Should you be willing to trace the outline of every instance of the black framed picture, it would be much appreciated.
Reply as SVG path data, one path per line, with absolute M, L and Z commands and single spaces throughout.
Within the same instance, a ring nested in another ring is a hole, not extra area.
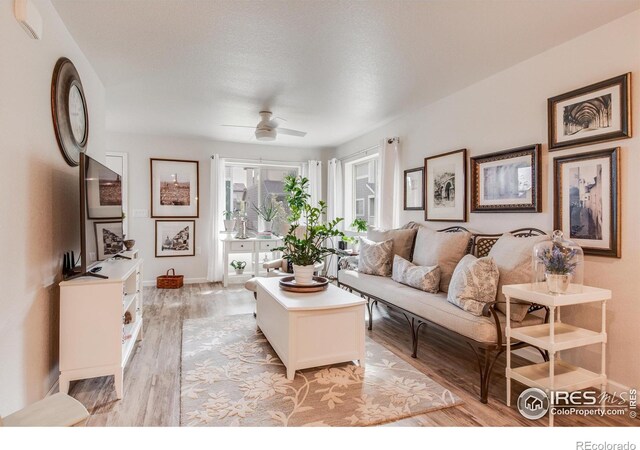
M 191 256 L 195 256 L 195 220 L 155 220 L 155 257 L 168 257 Z
M 151 217 L 158 218 L 199 218 L 199 161 L 164 159 L 157 159 L 151 158 L 150 163 L 151 187 Z
M 541 212 L 541 144 L 526 146 L 492 153 L 470 158 L 471 182 L 471 212 Z
M 467 149 L 462 149 L 425 158 L 425 220 L 432 221 L 466 222 L 467 218 L 467 202 L 466 198 L 467 184 L 466 176 L 467 168 Z
M 630 105 L 631 73 L 628 73 L 557 96 L 548 99 L 548 120 L 549 150 L 553 151 L 573 146 L 585 145 L 617 139 L 628 138 L 632 136 L 631 127 L 631 110 Z
M 574 241 L 582 247 L 585 254 L 614 257 L 621 257 L 620 213 L 620 180 L 618 175 L 620 155 L 620 147 L 568 156 L 555 158 L 554 163 L 554 196 L 555 200 L 554 217 L 554 228 L 563 231 L 564 235 Z
M 424 210 L 424 198 L 425 194 L 424 185 L 424 167 L 418 167 L 420 168 L 409 169 L 404 171 L 404 210 Z
M 102 261 L 113 257 L 124 249 L 123 243 L 124 237 L 123 226 L 122 221 L 111 221 L 107 222 L 94 222 L 95 238 L 97 250 L 97 260 Z

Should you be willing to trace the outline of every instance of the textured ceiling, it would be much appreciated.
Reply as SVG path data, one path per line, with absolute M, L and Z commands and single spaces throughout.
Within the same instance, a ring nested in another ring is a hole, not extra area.
M 116 131 L 207 137 L 217 140 L 251 142 L 252 130 L 224 128 L 220 124 L 256 125 L 260 109 L 268 109 L 289 121 L 284 126 L 309 132 L 305 139 L 281 135 L 274 144 L 296 146 L 334 146 L 359 135 L 407 111 L 451 93 L 640 7 L 640 0 L 557 0 L 317 1 L 77 0 L 52 0 L 67 27 L 96 70 L 107 89 L 107 128 Z

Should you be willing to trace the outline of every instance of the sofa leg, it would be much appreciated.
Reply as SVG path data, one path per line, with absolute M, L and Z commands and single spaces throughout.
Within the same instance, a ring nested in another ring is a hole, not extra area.
M 368 314 L 368 330 L 372 330 L 372 310 L 373 302 L 368 298 L 364 296 L 361 297 L 367 300 L 366 306 Z
M 414 317 L 410 318 L 407 315 L 403 314 L 409 325 L 411 333 L 412 348 L 412 352 L 411 357 L 413 358 L 417 358 L 417 353 L 419 338 L 419 331 L 422 326 L 427 323 L 420 320 L 416 320 Z
M 504 350 L 502 349 L 499 350 L 484 348 L 482 358 L 477 348 L 468 343 L 476 355 L 480 374 L 480 397 L 481 403 L 487 404 L 488 400 L 488 396 L 491 377 L 495 363 Z

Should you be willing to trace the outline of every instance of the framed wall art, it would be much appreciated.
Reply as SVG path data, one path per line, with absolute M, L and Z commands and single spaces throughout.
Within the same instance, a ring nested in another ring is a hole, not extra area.
M 466 197 L 467 183 L 466 179 L 467 165 L 467 149 L 459 150 L 425 158 L 425 220 L 432 221 L 438 221 L 463 222 L 467 220 L 467 204 Z
M 557 158 L 554 161 L 554 196 L 555 200 L 554 219 L 554 228 L 563 231 L 564 235 L 574 241 L 582 247 L 585 254 L 614 257 L 621 257 L 620 220 L 620 180 L 618 175 L 620 152 L 619 147 Z
M 95 235 L 96 241 L 97 260 L 102 261 L 115 256 L 124 249 L 123 244 L 124 237 L 122 221 L 111 221 L 109 222 L 94 222 Z
M 162 257 L 195 256 L 195 220 L 156 220 L 155 225 L 155 257 Z
M 424 210 L 424 199 L 425 195 L 424 184 L 424 167 L 418 167 L 420 168 L 409 169 L 404 171 L 404 210 Z
M 471 182 L 471 212 L 541 212 L 541 144 L 535 144 L 470 158 Z
M 631 112 L 630 103 L 631 73 L 628 73 L 557 96 L 548 99 L 548 120 L 549 150 L 551 151 L 573 146 L 585 145 L 600 142 L 631 137 Z
M 151 217 L 158 218 L 199 218 L 199 165 L 198 161 L 163 159 L 150 159 L 151 187 Z

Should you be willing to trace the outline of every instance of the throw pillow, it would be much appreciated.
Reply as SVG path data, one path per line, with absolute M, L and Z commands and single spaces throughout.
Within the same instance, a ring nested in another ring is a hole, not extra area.
M 415 247 L 413 257 L 413 263 L 420 266 L 439 266 L 441 272 L 440 285 L 440 291 L 447 292 L 454 269 L 458 263 L 466 253 L 471 235 L 469 232 L 438 232 L 420 225 L 417 233 Z
M 474 315 L 481 316 L 485 304 L 495 301 L 500 273 L 494 259 L 490 257 L 477 258 L 472 255 L 465 255 L 457 265 L 452 276 L 447 298 L 449 302 Z
M 360 238 L 360 253 L 358 261 L 358 271 L 362 273 L 380 276 L 387 276 L 391 275 L 391 269 L 393 254 L 393 240 L 388 240 L 377 243 L 364 238 Z
M 439 291 L 440 271 L 439 266 L 418 266 L 399 256 L 395 255 L 393 260 L 392 279 L 397 282 L 431 293 L 436 293 Z
M 410 260 L 417 231 L 416 229 L 395 229 L 391 230 L 369 229 L 367 235 L 368 239 L 375 242 L 380 242 L 391 239 L 393 242 L 393 251 L 394 255 L 398 255 L 406 260 Z
M 502 285 L 529 283 L 532 281 L 532 256 L 533 246 L 539 242 L 548 240 L 550 236 L 517 237 L 509 233 L 504 233 L 493 246 L 488 255 L 494 258 L 500 272 L 500 279 L 498 287 L 497 300 L 498 300 L 497 309 L 506 315 L 506 309 L 505 298 L 502 292 Z M 515 304 L 512 301 L 511 310 L 511 321 L 521 322 L 525 318 L 529 306 L 526 304 Z

